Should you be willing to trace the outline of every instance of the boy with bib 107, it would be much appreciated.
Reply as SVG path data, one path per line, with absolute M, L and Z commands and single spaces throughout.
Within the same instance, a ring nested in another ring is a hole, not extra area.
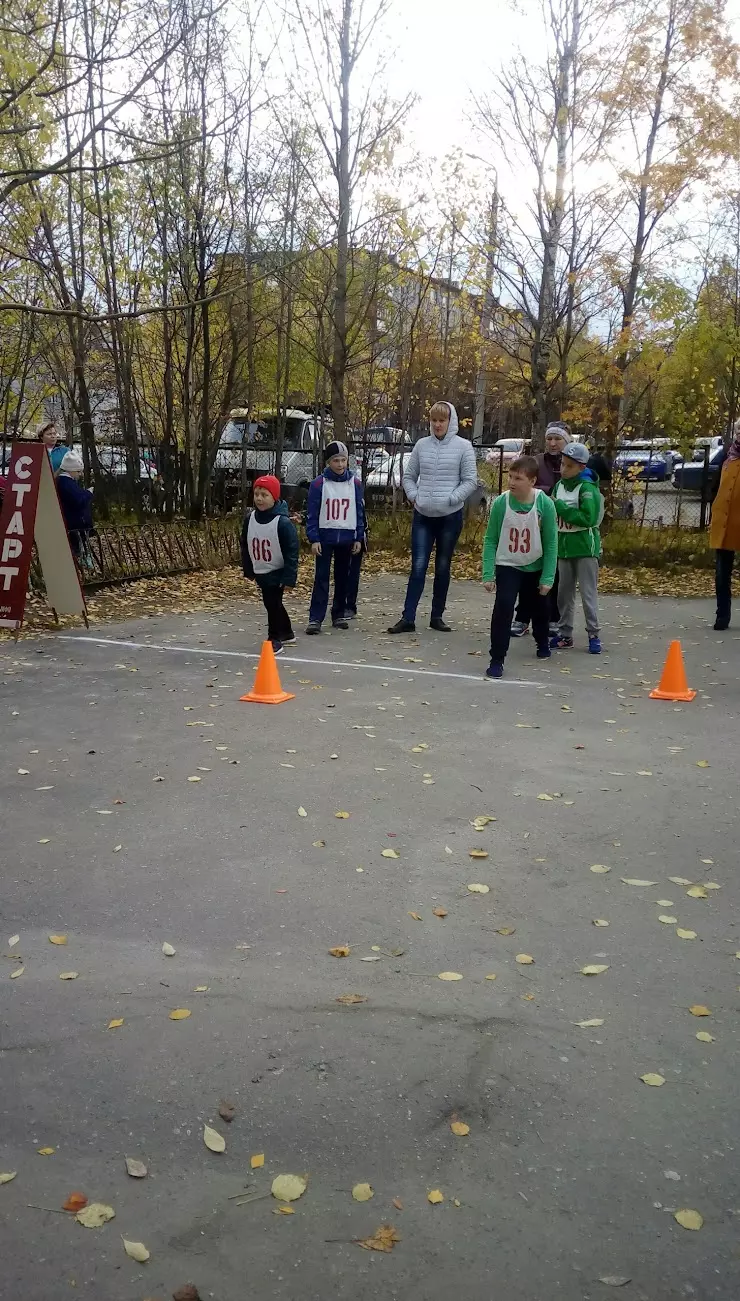
M 297 531 L 288 514 L 287 504 L 280 499 L 281 487 L 279 480 L 273 475 L 265 475 L 255 480 L 253 488 L 254 509 L 245 518 L 241 538 L 241 554 L 243 571 L 246 577 L 255 581 L 259 588 L 268 618 L 268 637 L 276 654 L 281 652 L 284 644 L 292 644 L 296 639 L 283 600 L 285 588 L 296 587 L 299 557 L 299 540 Z
M 331 611 L 332 627 L 346 630 L 349 625 L 347 617 L 347 588 L 352 557 L 361 551 L 366 525 L 362 482 L 355 478 L 348 466 L 350 457 L 345 443 L 334 441 L 325 450 L 326 466 L 324 473 L 311 483 L 308 494 L 306 530 L 315 560 L 315 574 L 306 633 L 312 635 L 319 634 L 327 612 L 332 559 L 334 566 L 334 590 Z
M 487 591 L 497 590 L 491 623 L 490 665 L 485 675 L 490 678 L 501 678 L 510 640 L 512 619 L 518 596 L 522 594 L 532 613 L 532 628 L 539 659 L 550 658 L 548 595 L 553 584 L 557 562 L 557 517 L 552 501 L 545 493 L 534 487 L 538 472 L 538 463 L 533 456 L 520 456 L 509 467 L 509 491 L 498 496 L 491 511 L 483 546 L 483 583 Z

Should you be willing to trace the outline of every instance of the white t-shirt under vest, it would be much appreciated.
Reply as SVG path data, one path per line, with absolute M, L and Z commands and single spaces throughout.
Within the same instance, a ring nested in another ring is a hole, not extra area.
M 277 515 L 265 523 L 258 522 L 254 511 L 250 516 L 247 533 L 248 547 L 255 574 L 262 574 L 283 568 L 284 559 L 279 540 L 278 527 L 281 516 Z
M 345 530 L 355 535 L 357 528 L 357 515 L 355 483 L 353 478 L 343 481 L 329 480 L 324 476 L 319 521 L 319 528 L 324 529 Z
M 506 506 L 495 557 L 495 564 L 510 567 L 523 567 L 531 564 L 543 555 L 539 514 L 537 506 L 537 500 L 540 490 L 535 489 L 535 500 L 527 512 L 516 512 L 511 505 L 511 494 L 506 492 Z

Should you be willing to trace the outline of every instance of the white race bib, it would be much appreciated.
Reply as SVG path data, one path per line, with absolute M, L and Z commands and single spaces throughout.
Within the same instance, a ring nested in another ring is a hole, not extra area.
M 319 524 L 320 529 L 345 530 L 355 536 L 357 527 L 357 511 L 354 479 L 343 481 L 335 481 L 324 478 L 323 484 Z
M 517 512 L 511 506 L 511 493 L 506 493 L 506 507 L 496 552 L 495 564 L 510 567 L 523 567 L 531 564 L 543 555 L 539 515 L 537 507 L 537 498 L 541 490 L 535 490 L 535 500 L 528 512 Z
M 276 516 L 266 523 L 259 523 L 253 512 L 249 520 L 247 535 L 248 547 L 255 574 L 262 574 L 283 568 L 284 559 L 279 540 L 278 529 L 280 516 Z

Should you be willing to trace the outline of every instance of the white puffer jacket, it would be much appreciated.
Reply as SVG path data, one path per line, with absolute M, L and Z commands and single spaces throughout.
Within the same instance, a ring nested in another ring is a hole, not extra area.
M 477 474 L 474 450 L 470 441 L 458 435 L 458 418 L 454 406 L 447 402 L 450 412 L 449 428 L 441 440 L 433 434 L 420 439 L 414 446 L 405 465 L 402 483 L 406 496 L 420 514 L 430 517 L 442 517 L 458 511 L 477 486 Z

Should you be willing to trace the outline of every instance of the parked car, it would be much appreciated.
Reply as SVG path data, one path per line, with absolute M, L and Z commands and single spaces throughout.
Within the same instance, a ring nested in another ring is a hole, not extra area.
M 621 450 L 614 459 L 614 470 L 623 476 L 630 476 L 642 481 L 664 482 L 670 479 L 677 465 L 682 464 L 683 460 L 679 453 L 668 447 L 659 447 L 654 444 L 639 442 Z
M 358 464 L 362 464 L 363 454 L 369 454 L 375 450 L 383 450 L 392 455 L 396 449 L 410 449 L 412 445 L 412 439 L 409 433 L 397 427 L 385 426 L 374 426 L 352 431 L 350 441 L 356 455 Z
M 491 501 L 491 492 L 487 485 L 480 479 L 478 479 L 476 488 L 466 501 L 464 507 L 464 512 L 466 516 L 475 516 L 481 518 L 486 518 L 490 509 Z
M 362 464 L 362 471 L 366 487 L 378 489 L 387 487 L 400 488 L 402 483 L 403 463 L 407 458 L 401 452 L 390 454 L 383 448 L 374 448 L 367 451 L 365 459 Z
M 230 417 L 222 432 L 215 461 L 214 474 L 217 479 L 235 481 L 240 480 L 243 456 L 248 479 L 252 480 L 260 475 L 273 472 L 275 464 L 275 449 L 279 426 L 277 414 L 260 421 L 250 421 L 248 411 L 236 409 L 230 413 Z M 314 476 L 322 470 L 321 451 L 323 445 L 321 423 L 314 414 L 298 409 L 288 409 L 286 413 L 281 464 L 281 482 L 289 491 L 286 495 L 291 496 L 297 489 L 306 491 Z M 323 433 L 328 442 L 331 435 L 331 425 L 325 421 Z
M 700 453 L 701 459 L 685 462 L 678 466 L 674 472 L 672 481 L 675 488 L 685 491 L 702 491 L 704 479 L 704 454 L 702 449 Z M 720 439 L 720 447 L 711 453 L 709 459 L 707 484 L 710 496 L 714 496 L 718 486 L 721 468 L 726 456 L 725 450 Z
M 486 453 L 485 459 L 496 468 L 503 461 L 504 468 L 508 468 L 511 462 L 527 452 L 531 444 L 531 439 L 515 438 L 501 438 Z

